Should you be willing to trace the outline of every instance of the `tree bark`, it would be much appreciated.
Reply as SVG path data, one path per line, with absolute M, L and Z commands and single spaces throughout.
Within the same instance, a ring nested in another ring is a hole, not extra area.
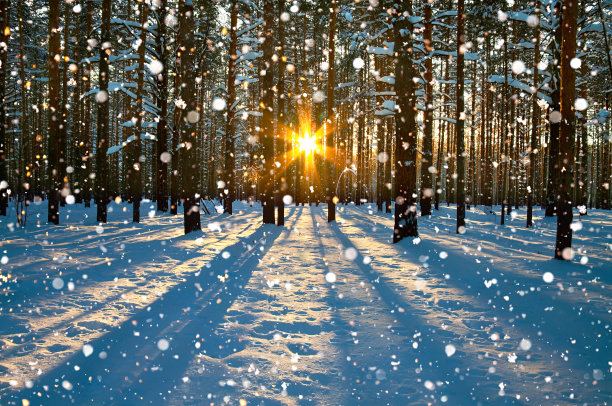
M 329 51 L 328 55 L 329 61 L 327 89 L 327 124 L 330 128 L 326 132 L 326 145 L 325 156 L 329 163 L 327 177 L 328 222 L 335 221 L 336 215 L 336 209 L 335 205 L 337 197 L 335 195 L 334 184 L 335 176 L 335 163 L 334 138 L 337 121 L 335 117 L 335 43 L 337 7 L 336 0 L 331 0 L 330 10 L 329 41 Z
M 572 236 L 571 224 L 573 217 L 572 209 L 573 204 L 571 200 L 573 184 L 571 147 L 575 133 L 575 113 L 574 108 L 576 71 L 570 66 L 570 62 L 576 55 L 576 45 L 578 0 L 570 0 L 564 2 L 563 17 L 563 27 L 561 57 L 561 80 L 560 109 L 562 118 L 561 123 L 559 143 L 559 166 L 561 167 L 559 193 L 557 208 L 557 231 L 555 253 L 555 259 L 572 259 L 567 250 L 571 252 Z
M 457 17 L 457 107 L 456 111 L 457 165 L 457 187 L 456 191 L 457 209 L 457 233 L 461 233 L 465 232 L 465 154 L 464 131 L 465 112 L 464 99 L 464 44 L 465 40 L 464 35 L 464 0 L 458 0 Z
M 199 200 L 197 196 L 196 163 L 197 140 L 195 131 L 196 123 L 199 119 L 199 114 L 196 103 L 194 72 L 196 71 L 194 64 L 195 45 L 194 40 L 195 29 L 193 4 L 191 0 L 179 0 L 179 15 L 181 19 L 181 27 L 179 33 L 183 40 L 180 50 L 181 66 L 181 84 L 184 92 L 182 96 L 185 106 L 185 113 L 179 123 L 182 143 L 182 152 L 181 156 L 182 162 L 181 174 L 184 217 L 184 226 L 185 234 L 201 229 Z
M 60 74 L 59 65 L 61 57 L 60 52 L 60 33 L 59 29 L 60 21 L 60 0 L 49 0 L 49 79 L 48 83 L 49 93 L 49 99 L 48 122 L 49 128 L 48 151 L 48 167 L 50 182 L 48 194 L 48 222 L 59 225 L 59 189 L 61 180 L 63 176 L 60 165 L 61 133 L 60 127 L 62 110 L 61 105 L 59 88 L 60 82 Z
M 262 79 L 263 94 L 260 109 L 262 113 L 261 124 L 262 135 L 261 139 L 262 151 L 264 158 L 263 191 L 261 199 L 263 207 L 263 224 L 275 224 L 274 203 L 274 180 L 275 176 L 274 165 L 274 125 L 273 121 L 274 93 L 274 71 L 273 67 L 274 41 L 274 4 L 273 0 L 265 0 L 264 5 L 264 24 L 263 31 L 264 41 L 262 46 L 263 50 L 263 61 L 265 74 Z
M 416 210 L 416 160 L 417 132 L 415 116 L 415 92 L 413 79 L 412 48 L 412 25 L 404 13 L 412 14 L 411 0 L 399 0 L 395 16 L 394 27 L 396 54 L 395 89 L 397 100 L 398 110 L 395 114 L 396 131 L 395 136 L 396 153 L 395 164 L 395 190 L 396 198 L 393 242 L 396 243 L 406 237 L 413 236 L 418 236 L 418 228 Z
M 167 14 L 167 0 L 160 0 L 159 6 L 156 12 L 158 25 L 157 27 L 156 50 L 164 70 L 157 76 L 157 88 L 158 92 L 157 101 L 157 106 L 159 109 L 159 122 L 157 128 L 157 175 L 156 179 L 157 183 L 157 210 L 164 212 L 168 212 L 168 189 L 167 185 L 168 169 L 168 125 L 167 121 L 168 109 L 168 79 L 170 71 L 168 65 L 167 51 L 166 24 L 163 22 Z
M 226 127 L 225 140 L 225 187 L 226 191 L 224 201 L 224 213 L 232 214 L 232 204 L 234 199 L 235 189 L 234 163 L 235 157 L 235 125 L 234 121 L 235 111 L 236 92 L 235 85 L 236 77 L 237 41 L 237 16 L 238 12 L 236 0 L 232 0 L 230 4 L 231 9 L 230 14 L 230 42 L 229 51 L 227 92 L 228 96 L 227 105 Z
M 97 115 L 97 139 L 96 162 L 96 189 L 97 221 L 107 223 L 108 186 L 107 173 L 107 155 L 109 131 L 109 95 L 108 91 L 109 79 L 109 57 L 111 53 L 111 37 L 110 26 L 111 0 L 102 0 L 102 16 L 101 35 L 99 45 L 100 52 L 99 71 L 99 91 L 97 97 L 98 106 Z
M 127 172 L 129 180 L 130 198 L 133 208 L 133 222 L 140 223 L 140 208 L 142 189 L 142 164 L 140 158 L 142 147 L 142 122 L 144 114 L 143 108 L 145 61 L 147 34 L 148 6 L 144 1 L 140 3 L 140 24 L 141 30 L 139 38 L 140 42 L 138 50 L 138 67 L 137 80 L 136 103 L 136 119 L 134 135 L 134 139 L 129 145 L 130 155 L 128 171 Z
M 287 188 L 286 178 L 287 174 L 287 145 L 286 138 L 284 120 L 285 118 L 285 81 L 284 76 L 286 68 L 284 50 L 285 33 L 282 18 L 285 0 L 278 0 L 278 44 L 279 53 L 278 70 L 278 88 L 277 133 L 277 141 L 276 145 L 277 153 L 282 155 L 282 159 L 278 158 L 283 166 L 282 176 L 278 179 L 277 190 L 277 203 L 278 207 L 277 220 L 277 225 L 283 226 L 285 221 L 284 216 L 284 202 L 283 198 Z
M 549 141 L 547 148 L 548 156 L 548 173 L 546 203 L 545 217 L 553 217 L 557 212 L 556 203 L 558 198 L 559 172 L 559 157 L 560 119 L 556 117 L 559 113 L 560 107 L 560 83 L 559 68 L 554 62 L 551 66 L 552 74 L 550 85 L 552 88 L 551 96 L 552 102 L 548 115 L 550 132 Z M 561 2 L 558 0 L 554 7 L 555 13 L 559 17 L 558 25 L 555 31 L 552 47 L 554 61 L 561 61 L 561 56 L 562 36 L 564 29 L 564 17 Z
M 425 27 L 424 34 L 425 50 L 427 54 L 425 57 L 425 102 L 424 125 L 423 154 L 421 162 L 421 216 L 427 216 L 431 215 L 432 197 L 433 192 L 432 185 L 432 173 L 429 169 L 433 164 L 433 156 L 432 152 L 433 144 L 433 67 L 432 59 L 433 57 L 432 24 L 432 12 L 429 0 L 424 0 L 425 14 Z
M 0 182 L 4 181 L 7 182 L 7 187 L 0 187 L 0 215 L 6 216 L 8 203 L 8 185 L 7 156 L 7 145 L 6 130 L 8 125 L 7 120 L 6 107 L 6 69 L 10 31 L 10 0 L 0 0 L 0 42 L 8 45 L 0 47 L 0 142 Z M 52 16 L 59 19 L 59 11 L 57 11 L 58 16 Z M 51 19 L 48 20 L 51 28 Z M 59 1 L 55 1 L 59 6 Z M 56 25 L 59 26 L 59 21 Z
M 538 133 L 539 117 L 540 113 L 538 104 L 539 74 L 539 70 L 538 65 L 540 57 L 540 40 L 539 19 L 535 27 L 534 32 L 535 43 L 534 46 L 533 81 L 534 93 L 532 97 L 531 138 L 529 152 L 529 188 L 527 192 L 527 211 L 526 228 L 532 227 L 533 223 L 533 199 L 535 191 L 535 175 L 536 161 L 538 148 L 537 144 L 538 138 Z M 536 9 L 535 15 L 539 18 L 539 9 Z

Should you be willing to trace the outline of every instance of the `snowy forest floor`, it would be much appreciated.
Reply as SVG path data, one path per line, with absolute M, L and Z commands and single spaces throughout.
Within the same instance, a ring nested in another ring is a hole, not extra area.
M 337 223 L 327 224 L 325 207 L 287 206 L 285 227 L 261 224 L 261 209 L 236 201 L 234 216 L 201 214 L 203 231 L 183 236 L 183 217 L 156 213 L 153 204 L 144 202 L 142 223 L 132 224 L 130 205 L 110 203 L 109 224 L 96 225 L 95 207 L 67 206 L 61 209 L 61 226 L 46 225 L 46 202 L 31 206 L 26 230 L 14 227 L 14 216 L 0 219 L 2 277 L 11 276 L 0 288 L 0 404 L 74 404 L 253 404 L 398 405 L 451 404 L 609 404 L 612 400 L 611 284 L 612 213 L 594 210 L 576 221 L 574 240 L 575 258 L 569 262 L 552 260 L 555 232 L 554 220 L 542 220 L 542 211 L 536 210 L 536 227 L 525 230 L 525 209 L 518 210 L 505 226 L 495 225 L 500 219 L 477 208 L 467 212 L 467 233 L 455 235 L 455 208 L 443 206 L 430 218 L 419 217 L 420 238 L 391 245 L 392 215 L 376 213 L 375 205 L 339 206 Z

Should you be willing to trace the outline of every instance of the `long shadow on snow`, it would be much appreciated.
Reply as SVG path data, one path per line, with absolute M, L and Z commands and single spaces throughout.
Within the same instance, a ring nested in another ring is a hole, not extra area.
M 475 397 L 477 385 L 480 385 L 481 377 L 472 377 L 475 381 L 473 388 L 454 371 L 457 366 L 463 370 L 476 364 L 465 365 L 459 357 L 447 358 L 444 352 L 445 345 L 453 338 L 458 338 L 454 333 L 440 329 L 428 323 L 421 317 L 415 315 L 421 312 L 395 292 L 386 278 L 363 261 L 364 257 L 341 230 L 336 222 L 327 223 L 337 240 L 346 248 L 354 247 L 358 254 L 353 262 L 378 291 L 382 299 L 388 307 L 394 310 L 394 315 L 409 331 L 413 332 L 416 341 L 419 336 L 419 364 L 424 366 L 421 375 L 421 379 L 429 379 L 434 382 L 439 381 L 446 382 L 439 390 L 440 394 L 449 394 L 454 405 L 471 405 L 477 401 Z M 423 401 L 423 396 L 428 396 L 432 392 L 419 386 L 412 400 L 418 404 Z M 513 398 L 499 399 L 500 403 L 509 404 L 525 404 L 521 401 Z M 444 362 L 440 363 L 441 358 Z
M 479 303 L 478 310 L 486 310 L 486 301 L 497 304 L 503 311 L 511 305 L 515 308 L 512 313 L 508 312 L 509 318 L 513 317 L 513 323 L 516 329 L 523 332 L 523 336 L 532 340 L 553 353 L 559 353 L 561 349 L 556 346 L 556 340 L 551 344 L 551 339 L 561 337 L 567 339 L 578 336 L 596 346 L 608 347 L 609 335 L 604 324 L 596 321 L 601 317 L 606 317 L 604 310 L 599 309 L 594 313 L 576 311 L 585 304 L 570 301 L 571 296 L 559 294 L 559 287 L 555 284 L 545 284 L 541 282 L 541 276 L 537 278 L 520 273 L 520 271 L 503 269 L 503 276 L 487 273 L 488 263 L 476 264 L 471 257 L 453 249 L 452 268 L 466 271 L 466 275 L 472 276 L 474 283 L 464 277 L 463 272 L 453 272 L 453 277 L 447 280 L 443 274 L 453 270 L 433 265 L 421 270 L 450 285 L 471 296 L 472 300 Z M 389 245 L 398 253 L 399 257 L 411 257 L 415 263 L 423 252 L 438 252 L 451 249 L 439 243 L 426 238 L 421 240 L 418 250 L 409 249 L 402 243 Z M 500 283 L 507 283 L 504 279 L 510 279 L 516 290 L 529 291 L 522 296 L 515 295 L 508 303 L 496 289 L 481 289 L 482 284 L 487 277 L 500 279 Z M 568 275 L 577 269 L 576 264 L 550 259 L 544 263 L 545 269 L 555 269 L 555 274 Z M 607 361 L 599 357 L 596 361 L 598 368 L 607 369 Z M 530 292 L 528 287 L 541 285 L 540 291 Z M 555 312 L 545 312 L 543 308 L 553 305 Z M 481 268 L 481 275 L 473 276 L 475 267 Z M 584 362 L 578 357 L 574 357 L 572 362 Z M 525 318 L 512 316 L 525 313 Z M 590 369 L 582 365 L 575 365 L 581 369 Z M 543 330 L 547 331 L 546 335 L 538 334 Z M 434 257 L 434 261 L 443 262 Z M 354 209 L 360 215 L 360 210 Z
M 218 348 L 214 326 L 224 321 L 225 314 L 250 278 L 255 267 L 284 229 L 273 225 L 262 225 L 252 234 L 224 250 L 231 255 L 228 259 L 223 258 L 223 253 L 216 256 L 209 267 L 204 267 L 150 305 L 93 343 L 94 353 L 88 357 L 79 352 L 61 365 L 41 376 L 33 387 L 13 394 L 5 393 L 3 398 L 19 404 L 23 398 L 30 399 L 31 404 L 36 404 L 37 400 L 45 404 L 56 404 L 70 401 L 74 403 L 115 404 L 138 402 L 157 404 L 163 403 L 164 395 L 182 382 L 183 373 L 196 352 L 194 345 L 198 333 L 206 349 L 207 343 L 215 343 L 210 349 Z M 161 351 L 157 346 L 162 338 L 169 342 L 169 350 Z M 70 380 L 72 391 L 62 388 L 62 380 Z M 217 277 L 225 274 L 226 269 L 229 277 L 223 282 Z M 103 360 L 99 356 L 101 351 L 105 353 Z M 77 364 L 80 370 L 73 369 Z M 36 395 L 40 392 L 42 397 Z
M 543 288 L 544 292 L 549 290 L 550 294 L 542 298 L 543 292 L 533 292 L 523 296 L 511 302 L 515 309 L 510 315 L 524 313 L 529 315 L 525 318 L 513 318 L 514 330 L 510 333 L 513 337 L 521 334 L 537 343 L 538 351 L 536 358 L 540 354 L 559 353 L 559 342 L 550 340 L 556 338 L 566 339 L 580 334 L 584 340 L 595 340 L 595 345 L 607 347 L 607 333 L 604 326 L 595 322 L 596 317 L 579 317 L 574 308 L 575 304 L 559 298 L 556 293 L 558 289 L 554 284 Z M 484 310 L 484 304 L 487 299 L 504 307 L 508 305 L 496 289 L 480 289 L 464 279 L 461 273 L 454 273 L 454 278 L 446 279 L 444 268 L 432 266 L 421 271 L 431 274 L 435 278 L 468 294 L 465 284 L 479 294 L 470 296 L 474 302 L 478 302 L 478 310 Z M 450 249 L 430 240 L 425 239 L 420 242 L 418 251 L 407 249 L 403 243 L 388 245 L 397 252 L 399 258 L 405 258 L 420 255 L 424 252 L 436 252 Z M 476 265 L 469 257 L 465 257 L 462 252 L 455 252 L 453 259 L 453 268 L 472 270 Z M 580 357 L 574 357 L 570 360 L 576 370 L 590 371 L 593 365 L 586 365 L 589 360 L 585 360 Z M 563 304 L 566 308 L 558 310 L 556 317 L 563 317 L 564 321 L 555 320 L 552 314 L 541 311 L 548 304 Z M 511 273 L 524 286 L 530 286 L 530 277 L 521 274 Z M 475 277 L 475 282 L 479 285 L 486 275 L 485 270 L 487 264 L 482 264 L 482 276 Z M 569 274 L 573 264 L 561 263 L 557 265 Z M 549 368 L 564 367 L 568 364 L 561 364 L 552 359 Z M 605 359 L 599 357 L 596 361 L 599 368 L 606 368 Z M 542 336 L 537 332 L 545 328 L 548 334 Z M 358 209 L 354 209 L 355 214 L 364 214 Z M 589 396 L 597 396 L 597 393 L 590 393 Z M 417 258 L 413 258 L 413 262 L 417 263 Z M 598 393 L 598 388 L 591 389 Z M 345 212 L 345 216 L 353 216 Z M 604 397 L 610 395 L 601 393 Z M 377 224 L 385 226 L 382 222 Z M 496 275 L 487 274 L 491 277 Z
M 131 273 L 127 274 L 123 272 L 123 267 L 119 266 L 109 267 L 105 263 L 91 268 L 86 272 L 91 276 L 84 282 L 76 275 L 83 273 L 83 269 L 71 269 L 72 272 L 63 272 L 63 278 L 68 281 L 73 279 L 77 283 L 75 290 L 70 292 L 51 290 L 41 290 L 42 284 L 34 284 L 32 280 L 21 281 L 14 292 L 10 295 L 0 296 L 0 306 L 23 302 L 29 307 L 40 307 L 44 309 L 45 305 L 37 302 L 48 300 L 49 296 L 65 301 L 62 306 L 74 306 L 78 304 L 80 294 L 85 293 L 99 282 L 110 281 L 115 278 L 128 279 L 135 276 Z M 100 302 L 96 301 L 86 305 L 78 315 L 36 331 L 32 331 L 27 328 L 28 334 L 19 334 L 19 338 L 22 344 L 10 348 L 2 352 L 0 359 L 5 359 L 21 350 L 24 345 L 44 342 L 44 334 L 51 334 L 64 327 L 71 327 L 67 324 L 76 322 L 84 316 L 102 308 L 110 303 L 120 300 L 123 295 L 143 289 L 143 286 L 138 285 L 110 296 Z M 130 243 L 130 252 L 145 251 L 150 248 L 151 241 L 144 241 L 137 243 Z M 130 270 L 149 261 L 150 257 L 142 256 L 128 265 Z M 189 235 L 170 239 L 169 242 L 192 239 L 195 235 Z M 230 236 L 226 233 L 218 238 L 215 242 L 226 240 Z M 27 319 L 20 324 L 24 328 L 31 324 Z M 175 252 L 166 252 L 166 256 L 183 251 L 178 247 Z M 238 232 L 242 232 L 248 229 L 253 224 L 249 224 Z M 69 303 L 72 298 L 76 298 L 77 302 Z M 9 335 L 3 339 L 12 339 Z M 177 227 L 173 224 L 172 228 Z M 0 319 L 7 316 L 3 315 Z
M 348 384 L 351 385 L 357 380 L 365 381 L 367 372 L 361 370 L 356 368 L 351 368 L 350 362 L 345 359 L 352 354 L 346 350 L 345 343 L 351 341 L 350 331 L 353 330 L 348 323 L 343 320 L 337 308 L 342 308 L 343 303 L 336 299 L 332 289 L 328 288 L 325 296 L 328 305 L 333 310 L 331 324 L 336 326 L 334 332 L 338 337 L 340 342 L 337 348 L 341 353 L 339 357 L 345 368 L 339 376 L 336 371 L 328 371 L 327 374 L 319 376 L 311 376 L 311 379 L 330 390 L 335 386 L 335 390 L 345 389 L 346 393 L 341 394 L 342 404 L 355 404 L 357 401 L 356 397 L 364 394 L 359 393 L 351 393 L 351 387 L 344 384 L 338 385 L 338 382 L 334 382 L 333 376 L 337 377 L 336 379 L 341 380 L 345 377 L 351 379 Z M 316 220 L 313 210 L 311 208 L 310 213 L 318 245 L 318 250 L 322 258 L 326 258 L 329 254 L 326 249 L 320 235 L 321 232 Z M 329 273 L 331 271 L 326 261 L 322 261 L 323 270 L 322 275 Z M 362 395 L 362 402 L 364 400 Z

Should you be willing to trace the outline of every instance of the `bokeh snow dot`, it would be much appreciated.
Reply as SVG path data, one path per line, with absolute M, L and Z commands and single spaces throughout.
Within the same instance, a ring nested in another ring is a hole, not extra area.
M 152 60 L 148 65 L 149 69 L 150 70 L 152 74 L 156 75 L 160 74 L 163 70 L 163 65 L 159 60 L 155 59 L 156 60 Z
M 223 99 L 219 98 L 215 98 L 212 103 L 212 108 L 217 111 L 221 111 L 225 109 L 226 107 L 226 101 Z
M 448 358 L 455 354 L 456 350 L 455 346 L 451 344 L 449 344 L 445 346 L 445 352 Z
M 96 102 L 101 103 L 105 103 L 107 100 L 108 102 L 108 93 L 105 91 L 101 91 L 103 90 L 96 92 L 95 98 Z
M 328 272 L 325 276 L 325 280 L 329 283 L 335 283 L 337 279 L 336 274 L 332 272 Z
M 168 350 L 169 346 L 169 341 L 165 339 L 160 339 L 157 344 L 157 346 L 159 350 L 164 351 Z
M 52 283 L 52 287 L 55 289 L 59 290 L 63 288 L 64 287 L 64 283 L 63 279 L 62 279 L 58 277 L 58 278 L 53 279 Z
M 531 349 L 532 345 L 531 341 L 523 338 L 520 342 L 519 346 L 523 351 L 527 351 Z
M 321 91 L 315 91 L 312 97 L 313 102 L 316 103 L 320 103 L 324 101 L 325 99 L 325 94 Z
M 350 247 L 345 250 L 345 258 L 351 261 L 355 260 L 356 259 L 358 254 L 356 249 L 352 247 Z
M 545 272 L 542 277 L 544 281 L 544 282 L 548 283 L 552 283 L 554 279 L 554 275 L 550 272 Z
M 512 72 L 517 75 L 523 73 L 525 70 L 525 65 L 523 61 L 519 60 L 515 60 L 512 64 Z
M 283 198 L 283 203 L 286 205 L 288 205 L 292 203 L 293 201 L 292 196 L 290 195 L 285 195 Z
M 582 98 L 577 98 L 575 101 L 574 106 L 577 111 L 583 111 L 587 109 L 588 107 L 588 103 L 586 99 Z
M 164 152 L 160 154 L 160 160 L 165 163 L 169 163 L 170 162 L 172 157 L 170 153 L 166 152 Z
M 93 352 L 94 351 L 93 346 L 89 345 L 90 344 L 85 344 L 83 347 L 82 351 L 85 357 L 89 357 Z
M 549 116 L 549 121 L 552 123 L 559 123 L 561 120 L 562 116 L 560 111 L 554 110 L 556 111 L 552 111 Z
M 358 57 L 353 60 L 353 67 L 358 70 L 362 69 L 364 67 L 365 63 L 363 59 Z

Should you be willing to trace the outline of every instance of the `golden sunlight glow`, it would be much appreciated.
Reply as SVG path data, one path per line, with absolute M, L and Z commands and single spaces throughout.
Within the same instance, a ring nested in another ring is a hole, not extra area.
M 317 151 L 319 147 L 316 142 L 316 135 L 311 136 L 308 132 L 305 132 L 303 136 L 298 138 L 298 142 L 299 150 L 305 152 L 307 155 L 312 153 L 313 151 Z

